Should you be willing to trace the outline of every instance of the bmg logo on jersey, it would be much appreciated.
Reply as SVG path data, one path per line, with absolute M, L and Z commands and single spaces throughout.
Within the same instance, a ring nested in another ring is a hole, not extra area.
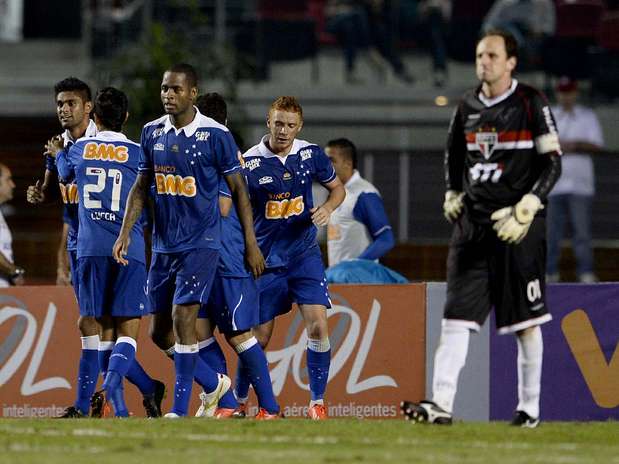
M 98 143 L 90 142 L 84 147 L 83 156 L 82 154 L 83 159 L 92 160 L 98 160 L 125 163 L 128 159 L 128 148 L 125 146 L 117 146 L 113 144 Z
M 158 194 L 162 194 L 176 196 L 194 197 L 197 192 L 195 177 L 191 176 L 183 177 L 179 175 L 156 173 L 155 177 L 157 192 Z
M 303 196 L 298 196 L 291 199 L 284 199 L 280 201 L 273 200 L 267 201 L 265 209 L 265 217 L 268 219 L 286 219 L 292 216 L 297 216 L 302 214 L 304 210 Z
M 77 204 L 79 200 L 79 196 L 78 189 L 77 185 L 72 183 L 73 184 L 59 184 L 60 191 L 63 203 L 66 204 Z

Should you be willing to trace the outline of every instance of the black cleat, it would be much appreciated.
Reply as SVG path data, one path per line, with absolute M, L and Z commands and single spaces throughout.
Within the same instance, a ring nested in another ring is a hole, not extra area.
M 166 387 L 161 381 L 155 380 L 155 390 L 153 394 L 148 396 L 144 396 L 143 400 L 143 404 L 146 414 L 147 418 L 158 418 L 162 416 L 161 407 L 162 401 L 165 395 Z
M 61 415 L 56 417 L 56 419 L 78 418 L 83 418 L 87 417 L 87 416 L 81 413 L 78 409 L 73 406 L 68 406 Z
M 510 425 L 513 426 L 525 428 L 536 428 L 540 422 L 539 418 L 533 418 L 523 411 L 518 410 L 515 413 Z
M 104 389 L 94 393 L 92 397 L 90 402 L 91 406 L 91 418 L 104 418 L 110 416 L 111 410 L 106 398 Z
M 416 403 L 408 401 L 402 401 L 400 405 L 400 409 L 406 420 L 409 420 L 415 423 L 424 423 L 440 425 L 452 425 L 453 420 L 451 414 L 441 408 L 433 402 L 425 400 L 419 403 Z

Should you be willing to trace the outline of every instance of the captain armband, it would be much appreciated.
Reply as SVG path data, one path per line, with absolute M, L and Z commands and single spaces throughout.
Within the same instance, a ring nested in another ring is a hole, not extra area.
M 536 151 L 540 154 L 545 154 L 555 152 L 561 154 L 561 150 L 558 135 L 555 133 L 547 133 L 536 138 L 535 143 Z

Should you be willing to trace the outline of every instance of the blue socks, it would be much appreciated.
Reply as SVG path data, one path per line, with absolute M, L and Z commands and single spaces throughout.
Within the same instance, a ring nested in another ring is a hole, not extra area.
M 175 350 L 174 359 L 176 378 L 174 393 L 174 402 L 172 411 L 180 416 L 186 416 L 188 411 L 189 402 L 191 397 L 192 385 L 194 377 L 194 373 L 197 373 L 197 361 L 199 361 L 198 350 L 198 343 L 191 345 L 187 345 L 175 344 L 174 348 Z M 217 385 L 217 377 L 214 372 L 215 380 L 215 387 L 207 391 L 212 391 Z M 209 383 L 208 375 L 205 381 Z
M 127 380 L 136 386 L 139 390 L 143 396 L 149 396 L 154 394 L 155 390 L 155 384 L 153 380 L 144 370 L 136 358 L 131 365 L 126 375 Z
M 248 370 L 244 364 L 240 356 L 239 357 L 239 361 L 237 367 L 235 383 L 234 391 L 237 400 L 243 402 L 247 400 L 249 393 L 250 382 Z
M 227 375 L 227 367 L 225 357 L 215 337 L 211 337 L 199 342 L 199 356 L 206 364 L 217 372 L 222 374 Z M 219 401 L 218 406 L 222 408 L 235 409 L 238 405 L 231 388 Z
M 99 335 L 81 337 L 82 348 L 78 370 L 77 389 L 77 398 L 74 406 L 83 414 L 88 416 L 90 409 L 90 399 L 95 391 L 98 380 L 99 368 L 98 352 L 99 340 Z
M 129 412 L 124 404 L 124 400 L 122 392 L 122 379 L 125 377 L 135 360 L 135 355 L 137 344 L 132 337 L 118 337 L 109 360 L 108 369 L 103 387 L 107 394 L 107 398 L 111 401 L 117 417 L 127 417 Z M 122 402 L 118 399 L 122 397 Z
M 317 339 L 308 339 L 307 356 L 307 365 L 310 383 L 311 401 L 319 401 L 323 399 L 328 379 L 331 356 L 331 352 L 328 338 L 323 340 Z
M 242 364 L 247 376 L 254 388 L 260 407 L 265 409 L 272 414 L 278 413 L 280 409 L 274 396 L 267 359 L 262 348 L 258 343 L 255 337 L 251 338 L 235 347 L 239 358 L 239 366 Z M 248 387 L 244 396 L 247 397 Z M 237 370 L 237 380 L 238 376 L 239 369 Z M 237 396 L 238 394 L 238 384 L 237 386 Z

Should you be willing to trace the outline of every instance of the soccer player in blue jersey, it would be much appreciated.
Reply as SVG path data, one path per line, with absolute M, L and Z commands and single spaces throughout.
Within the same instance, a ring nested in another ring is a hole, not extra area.
M 247 178 L 254 213 L 256 234 L 262 252 L 266 258 L 266 271 L 258 282 L 260 294 L 260 325 L 253 331 L 264 348 L 272 335 L 275 317 L 290 311 L 293 301 L 298 304 L 305 323 L 308 338 L 307 357 L 311 396 L 307 417 L 318 420 L 328 418 L 323 398 L 328 378 L 331 352 L 328 335 L 327 310 L 331 305 L 319 247 L 316 240 L 317 226 L 327 225 L 332 212 L 341 204 L 345 197 L 345 191 L 328 157 L 319 146 L 296 138 L 303 125 L 302 108 L 294 97 L 283 96 L 277 99 L 270 107 L 267 120 L 269 132 L 262 140 L 243 155 L 245 174 Z M 311 186 L 314 179 L 329 189 L 329 196 L 323 205 L 314 205 Z M 243 363 L 235 389 L 240 402 L 247 397 L 247 383 L 243 370 L 247 367 Z
M 198 317 L 197 330 L 201 357 L 217 371 L 226 374 L 227 367 L 224 355 L 213 334 L 214 323 L 246 366 L 260 406 L 256 419 L 261 420 L 268 420 L 280 418 L 279 408 L 274 395 L 268 365 L 263 349 L 251 332 L 251 328 L 258 324 L 259 310 L 258 293 L 256 282 L 246 268 L 243 257 L 245 248 L 241 226 L 226 183 L 220 180 L 219 206 L 222 217 L 222 246 L 218 268 L 208 303 L 201 307 Z M 217 408 L 210 404 L 208 394 L 200 393 L 201 405 L 195 416 L 210 416 L 210 410 L 214 409 L 213 414 L 215 418 L 244 417 L 246 412 L 237 410 L 237 403 L 232 392 L 228 391 L 221 399 Z M 218 93 L 209 93 L 198 98 L 197 106 L 200 111 L 223 125 L 227 125 L 227 106 L 225 100 Z
M 200 365 L 195 325 L 200 304 L 207 301 L 219 259 L 221 243 L 220 216 L 218 205 L 219 180 L 224 176 L 230 189 L 243 229 L 247 265 L 256 278 L 264 270 L 264 259 L 257 244 L 253 228 L 253 219 L 245 182 L 240 172 L 236 144 L 226 127 L 203 115 L 193 106 L 198 93 L 198 78 L 194 68 L 187 64 L 178 64 L 171 67 L 164 73 L 161 86 L 161 98 L 166 115 L 145 125 L 141 136 L 141 157 L 139 174 L 129 196 L 122 228 L 113 249 L 114 256 L 119 263 L 128 264 L 125 258 L 130 242 L 130 230 L 138 219 L 153 184 L 155 189 L 154 207 L 153 256 L 148 279 L 148 290 L 153 314 L 151 330 L 153 339 L 160 348 L 169 351 L 169 334 L 173 328 L 176 379 L 173 409 L 165 416 L 171 418 L 186 416 L 196 365 L 208 377 L 202 385 L 206 392 L 225 392 L 225 379 L 205 364 Z
M 119 266 L 112 258 L 110 252 L 121 226 L 121 220 L 129 190 L 136 177 L 140 154 L 139 145 L 126 138 L 121 131 L 128 114 L 128 102 L 125 94 L 116 89 L 109 87 L 98 92 L 94 106 L 94 113 L 98 131 L 97 136 L 81 138 L 67 150 L 49 152 L 56 157 L 56 164 L 59 175 L 63 180 L 73 180 L 79 191 L 77 252 L 78 298 L 81 316 L 95 319 L 101 326 L 104 340 L 111 341 L 117 335 L 111 354 L 104 369 L 106 373 L 103 388 L 118 417 L 125 417 L 129 415 L 122 396 L 122 380 L 130 370 L 138 369 L 150 384 L 151 416 L 160 416 L 160 404 L 163 394 L 156 400 L 156 384 L 139 368 L 135 358 L 140 318 L 145 310 L 145 293 L 134 291 L 146 283 L 144 236 L 141 224 L 136 224 L 131 231 L 133 242 L 128 254 L 130 261 L 129 266 Z M 88 377 L 96 379 L 100 366 L 92 360 Z M 102 393 L 95 393 L 92 404 L 102 406 Z M 90 335 L 99 345 L 98 324 L 95 333 Z M 88 354 L 94 359 L 97 355 L 96 351 Z

